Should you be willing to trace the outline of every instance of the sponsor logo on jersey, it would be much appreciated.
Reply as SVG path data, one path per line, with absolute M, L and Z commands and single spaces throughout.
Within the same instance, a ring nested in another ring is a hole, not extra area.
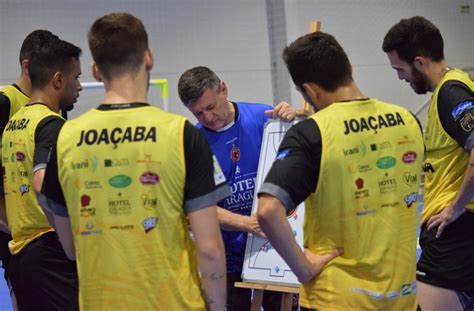
M 20 152 L 16 152 L 16 159 L 18 162 L 22 162 L 24 161 L 26 157 L 24 153 Z
M 144 219 L 142 223 L 145 231 L 145 233 L 151 232 L 150 231 L 155 228 L 158 221 L 158 217 L 149 217 L 151 218 Z
M 80 235 L 99 235 L 103 233 L 104 232 L 100 229 L 97 229 L 93 230 L 95 226 L 92 222 L 86 222 L 85 225 L 85 229 L 87 229 L 82 231 L 81 230 Z
M 402 157 L 402 161 L 407 164 L 410 164 L 416 161 L 417 157 L 417 153 L 413 151 L 407 151 L 409 152 L 405 152 Z
M 89 195 L 85 194 L 83 194 L 80 198 L 80 202 L 81 206 L 80 211 L 80 216 L 83 217 L 88 217 L 95 216 L 96 213 L 96 209 L 92 207 L 87 207 L 89 206 L 91 201 L 91 197 Z
M 355 185 L 357 189 L 354 193 L 355 198 L 358 199 L 364 198 L 369 196 L 369 191 L 368 189 L 364 189 L 364 180 L 360 177 L 355 180 Z
M 134 229 L 134 225 L 113 225 L 108 228 L 111 230 L 132 230 Z
M 21 186 L 20 184 L 19 190 L 22 196 L 26 193 L 28 193 L 30 188 L 31 187 L 27 184 L 22 184 Z
M 409 144 L 415 144 L 415 140 L 411 139 L 407 136 L 404 136 L 399 140 L 397 142 L 398 145 Z
M 141 174 L 140 178 L 140 182 L 144 185 L 153 185 L 159 183 L 160 179 L 159 175 L 156 173 L 149 171 Z
M 12 131 L 21 130 L 25 129 L 30 121 L 30 119 L 23 118 L 18 120 L 14 119 L 10 120 L 7 125 L 5 131 Z
M 400 206 L 400 202 L 396 201 L 397 202 L 391 202 L 382 204 L 381 207 L 382 208 L 396 207 Z
M 124 198 L 121 193 L 118 193 L 118 196 L 115 198 L 109 199 L 108 204 L 109 209 L 109 213 L 113 215 L 126 215 L 131 213 L 131 206 L 130 202 L 128 198 Z
M 426 161 L 423 165 L 423 172 L 427 173 L 430 172 L 434 173 L 435 171 L 431 163 L 427 162 Z
M 348 169 L 351 174 L 364 173 L 372 170 L 369 164 L 362 164 L 356 163 L 352 163 L 348 165 Z
M 145 142 L 149 141 L 156 142 L 156 127 L 151 127 L 149 128 L 141 126 L 136 127 L 126 127 L 125 129 L 118 127 L 111 129 L 104 129 L 98 130 L 92 129 L 85 131 L 86 130 L 81 131 L 80 137 L 78 142 L 77 142 L 76 146 L 80 146 L 84 144 L 89 145 L 98 145 L 103 144 L 105 145 L 112 144 L 115 149 L 118 144 L 140 142 Z
M 128 158 L 116 158 L 112 159 L 104 159 L 104 167 L 120 167 L 127 166 L 129 165 L 129 161 Z
M 375 151 L 387 149 L 392 147 L 391 142 L 389 141 L 382 141 L 384 142 L 374 143 L 370 145 L 370 149 L 371 151 Z
M 376 166 L 381 169 L 388 169 L 396 165 L 396 160 L 394 157 L 388 156 L 387 156 L 379 158 L 376 162 Z
M 20 177 L 24 177 L 24 178 L 28 177 L 28 174 L 26 170 L 18 169 L 18 174 Z
M 125 188 L 129 186 L 132 182 L 132 180 L 129 176 L 122 174 L 118 175 L 116 175 L 110 178 L 108 182 L 109 182 L 109 185 L 115 188 Z
M 71 167 L 73 170 L 90 169 L 94 172 L 95 172 L 98 166 L 98 161 L 96 157 L 94 155 L 92 158 L 83 160 L 78 162 L 72 161 L 71 163 Z
M 417 183 L 418 181 L 418 176 L 416 173 L 406 172 L 403 175 L 403 182 L 409 186 L 411 186 Z
M 231 151 L 230 154 L 231 159 L 233 162 L 237 162 L 240 158 L 240 153 L 241 155 L 240 149 L 236 146 L 234 146 Z
M 366 131 L 374 131 L 374 133 L 384 128 L 396 126 L 401 125 L 405 125 L 404 121 L 400 114 L 397 112 L 395 113 L 389 113 L 375 116 L 363 117 L 356 119 L 344 120 L 344 135 L 347 135 L 351 133 L 356 133 Z
M 157 198 L 153 196 L 151 192 L 146 193 L 142 194 L 141 195 L 141 204 L 144 209 L 151 211 L 156 209 L 157 205 Z
M 418 196 L 418 192 L 412 192 L 404 197 L 404 200 L 408 208 L 410 208 L 411 207 L 413 203 L 417 202 Z
M 387 175 L 389 174 L 385 174 L 384 178 L 378 179 L 378 184 L 380 193 L 384 194 L 387 193 L 395 192 L 397 189 L 397 183 L 395 178 L 390 176 Z
M 156 160 L 153 160 L 152 158 L 152 154 L 145 154 L 143 159 L 140 159 L 136 160 L 136 163 L 143 164 L 161 164 L 161 162 Z

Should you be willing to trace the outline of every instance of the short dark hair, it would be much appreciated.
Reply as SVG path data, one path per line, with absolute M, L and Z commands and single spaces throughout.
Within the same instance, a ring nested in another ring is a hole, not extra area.
M 333 91 L 342 86 L 347 85 L 353 81 L 352 76 L 352 68 L 348 58 L 344 50 L 332 35 L 321 32 L 315 32 L 303 36 L 299 38 L 284 49 L 283 54 L 283 58 L 294 83 L 302 89 L 303 83 L 312 82 L 320 86 L 327 91 Z
M 32 53 L 36 50 L 40 48 L 46 41 L 52 38 L 57 38 L 57 36 L 47 30 L 38 29 L 30 33 L 24 40 L 21 46 L 19 55 L 19 59 L 20 63 L 24 60 L 30 58 Z
M 384 38 L 382 47 L 383 51 L 387 53 L 395 50 L 397 53 L 400 59 L 408 63 L 413 63 L 415 57 L 420 56 L 426 57 L 436 62 L 444 59 L 444 44 L 442 36 L 439 30 L 435 25 L 425 18 L 420 16 L 417 16 L 406 19 L 402 19 L 396 24 L 390 28 Z
M 199 99 L 206 90 L 209 89 L 216 91 L 219 89 L 220 79 L 212 70 L 206 67 L 202 66 L 198 66 L 187 70 L 183 73 L 179 79 L 178 84 L 178 90 L 179 96 L 183 104 L 187 105 Z
M 97 66 L 105 78 L 109 79 L 115 76 L 119 76 L 125 72 L 132 71 L 137 71 L 144 61 L 145 52 L 148 48 L 148 36 L 142 21 L 129 13 L 111 13 L 96 20 L 91 27 L 88 33 L 88 41 L 92 56 Z
M 78 47 L 66 41 L 60 39 L 56 36 L 52 36 L 37 46 L 37 49 L 30 55 L 29 74 L 33 89 L 39 89 L 44 87 L 52 78 L 55 72 L 61 72 L 68 73 L 72 68 L 72 59 L 79 59 L 83 51 Z

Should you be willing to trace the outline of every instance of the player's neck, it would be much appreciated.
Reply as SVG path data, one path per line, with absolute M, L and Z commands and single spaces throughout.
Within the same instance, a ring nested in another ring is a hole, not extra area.
M 57 113 L 59 112 L 59 100 L 56 96 L 51 94 L 46 90 L 44 89 L 40 90 L 36 90 L 32 89 L 31 95 L 29 103 L 32 104 L 40 103 L 45 105 L 51 110 Z
M 439 62 L 432 62 L 427 70 L 427 75 L 429 80 L 431 91 L 435 91 L 434 90 L 446 73 L 451 69 L 448 65 L 447 61 L 443 60 Z
M 328 94 L 329 99 L 329 103 L 340 102 L 344 102 L 363 99 L 367 97 L 362 93 L 354 82 L 351 82 L 349 85 L 338 88 L 335 92 Z
M 132 75 L 126 74 L 119 77 L 109 81 L 104 81 L 106 89 L 106 95 L 103 101 L 103 104 L 124 104 L 136 102 L 147 102 L 147 96 L 149 79 L 149 75 L 142 73 L 143 74 Z
M 30 97 L 32 92 L 32 88 L 31 84 L 30 79 L 26 74 L 22 73 L 15 82 L 15 83 L 20 89 L 23 93 L 29 97 Z

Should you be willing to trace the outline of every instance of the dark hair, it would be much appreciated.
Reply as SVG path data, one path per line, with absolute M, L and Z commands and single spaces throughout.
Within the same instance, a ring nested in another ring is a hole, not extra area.
M 427 57 L 436 62 L 444 59 L 444 44 L 442 36 L 439 30 L 435 25 L 425 18 L 420 16 L 416 16 L 406 19 L 401 19 L 398 23 L 391 27 L 385 36 L 382 47 L 383 51 L 387 53 L 395 50 L 401 60 L 411 64 L 417 56 Z
M 200 98 L 205 91 L 209 89 L 216 91 L 219 89 L 220 78 L 210 69 L 206 67 L 202 66 L 198 66 L 187 70 L 183 73 L 179 79 L 178 84 L 178 90 L 179 96 L 183 104 L 187 105 L 191 103 Z
M 29 72 L 30 80 L 31 78 L 32 87 L 36 89 L 44 87 L 51 79 L 55 72 L 62 72 L 67 73 L 71 70 L 73 58 L 74 59 L 78 60 L 83 51 L 78 47 L 66 41 L 60 39 L 56 36 L 52 36 L 37 46 L 37 49 L 30 55 Z
M 88 34 L 88 41 L 92 56 L 97 66 L 105 78 L 109 79 L 114 76 L 119 76 L 125 72 L 132 71 L 137 71 L 144 61 L 144 56 L 148 46 L 148 36 L 142 21 L 129 13 L 111 13 L 96 20 L 91 27 Z
M 32 53 L 36 50 L 40 48 L 45 42 L 52 38 L 57 38 L 57 36 L 47 30 L 43 30 L 39 29 L 32 32 L 25 38 L 20 49 L 19 58 L 20 64 L 24 60 L 30 58 Z
M 332 35 L 321 32 L 315 32 L 303 36 L 299 38 L 284 49 L 283 54 L 283 59 L 294 82 L 298 87 L 302 88 L 303 84 L 309 82 L 313 82 L 328 91 L 334 91 L 340 87 L 348 84 L 353 81 L 352 76 L 352 68 L 347 56 L 343 49 Z

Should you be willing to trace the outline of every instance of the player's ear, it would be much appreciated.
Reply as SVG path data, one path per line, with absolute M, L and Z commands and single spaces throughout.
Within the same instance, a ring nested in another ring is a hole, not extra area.
M 154 62 L 153 53 L 151 48 L 147 48 L 146 52 L 145 53 L 145 66 L 147 71 L 151 71 L 153 67 Z
M 95 62 L 92 62 L 91 65 L 91 70 L 92 74 L 96 81 L 101 82 L 102 82 L 102 76 Z

